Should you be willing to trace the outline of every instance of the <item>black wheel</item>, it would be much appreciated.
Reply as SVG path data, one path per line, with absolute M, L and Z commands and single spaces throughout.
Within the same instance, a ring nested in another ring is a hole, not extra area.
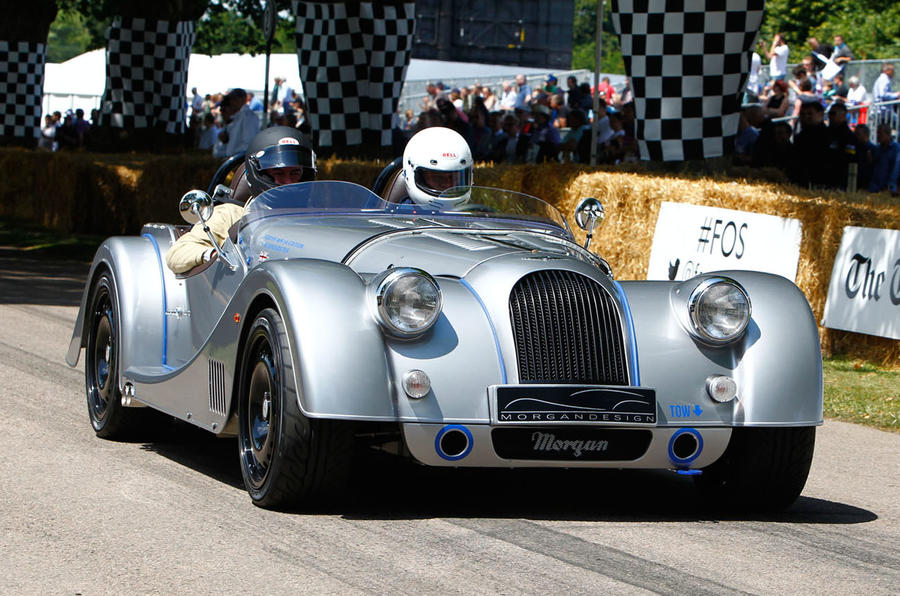
M 815 427 L 793 427 L 789 428 L 734 428 L 729 445 L 721 458 L 703 470 L 703 474 L 694 478 L 701 493 L 711 504 L 723 509 L 773 511 L 787 508 L 798 498 L 805 485 L 812 461 L 815 441 Z
M 118 350 L 120 334 L 117 302 L 114 286 L 109 272 L 103 272 L 94 283 L 88 315 L 85 360 L 85 378 L 87 403 L 90 422 L 98 437 L 123 440 L 131 438 L 140 427 L 144 412 L 138 409 L 126 408 L 121 405 L 121 392 L 119 388 Z
M 280 315 L 272 308 L 260 312 L 251 325 L 241 359 L 238 413 L 239 419 L 238 443 L 240 464 L 245 485 L 255 505 L 268 508 L 284 508 L 321 503 L 324 499 L 338 496 L 348 479 L 353 443 L 352 425 L 343 422 L 307 418 L 300 412 L 285 328 Z

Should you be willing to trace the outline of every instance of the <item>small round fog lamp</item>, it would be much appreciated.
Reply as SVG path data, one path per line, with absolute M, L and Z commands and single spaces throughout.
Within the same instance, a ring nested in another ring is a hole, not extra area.
M 403 377 L 402 382 L 405 393 L 412 399 L 420 399 L 426 396 L 430 391 L 431 388 L 429 376 L 422 370 L 413 369 L 406 372 Z
M 724 403 L 733 400 L 737 393 L 737 387 L 736 383 L 731 377 L 715 375 L 707 377 L 706 385 L 707 392 L 711 399 L 720 403 Z

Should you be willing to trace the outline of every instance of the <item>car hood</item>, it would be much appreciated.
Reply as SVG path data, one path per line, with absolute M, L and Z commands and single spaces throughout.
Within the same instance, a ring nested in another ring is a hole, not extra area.
M 256 221 L 242 228 L 238 236 L 238 242 L 250 266 L 269 259 L 298 258 L 312 258 L 343 262 L 361 274 L 376 273 L 392 266 L 417 267 L 437 276 L 463 277 L 477 265 L 494 258 L 517 252 L 532 258 L 547 256 L 589 260 L 590 256 L 570 240 L 537 227 L 526 227 L 520 223 L 485 219 L 459 226 L 459 222 L 434 219 L 392 218 L 356 216 L 332 217 L 327 218 L 285 217 Z

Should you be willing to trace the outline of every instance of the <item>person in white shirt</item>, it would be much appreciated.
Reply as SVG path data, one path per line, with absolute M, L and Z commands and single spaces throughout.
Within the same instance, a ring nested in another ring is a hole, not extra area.
M 900 99 L 900 92 L 893 92 L 891 86 L 891 80 L 894 74 L 894 66 L 890 63 L 884 63 L 882 66 L 882 72 L 873 85 L 872 98 L 873 102 L 885 102 Z
M 759 87 L 759 72 L 761 68 L 761 56 L 756 52 L 751 52 L 751 62 L 746 91 L 754 95 L 758 95 L 760 90 Z
M 867 96 L 866 89 L 861 85 L 858 77 L 853 76 L 848 80 L 849 88 L 847 99 L 851 104 L 858 104 L 865 103 Z
M 500 103 L 500 109 L 507 111 L 511 111 L 514 109 L 517 95 L 516 91 L 513 87 L 512 81 L 504 81 L 502 84 L 502 91 Z
M 770 48 L 766 53 L 767 56 L 770 60 L 769 66 L 770 70 L 770 78 L 773 80 L 782 80 L 786 77 L 789 54 L 789 47 L 786 45 L 783 34 L 777 33 L 774 38 Z
M 248 145 L 260 130 L 260 122 L 258 116 L 249 107 L 246 102 L 247 96 L 245 90 L 237 88 L 230 91 L 222 100 L 221 113 L 226 123 L 224 129 L 219 135 L 219 140 L 213 148 L 213 156 L 221 158 L 228 157 L 246 151 Z
M 197 88 L 193 86 L 192 91 L 192 99 L 191 106 L 192 110 L 191 117 L 199 119 L 201 117 L 203 109 L 203 97 L 199 95 Z

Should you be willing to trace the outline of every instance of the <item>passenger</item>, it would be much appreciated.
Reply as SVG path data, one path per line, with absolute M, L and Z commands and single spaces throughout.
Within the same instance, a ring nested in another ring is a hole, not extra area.
M 397 202 L 410 202 L 435 209 L 448 210 L 468 199 L 470 193 L 467 189 L 473 185 L 473 158 L 468 144 L 462 136 L 453 130 L 443 127 L 431 127 L 423 130 L 414 135 L 407 144 L 403 156 L 403 169 L 401 173 L 406 187 L 407 197 Z M 441 196 L 446 190 L 460 187 L 452 196 Z
M 207 223 L 219 246 L 226 240 L 230 228 L 242 217 L 253 198 L 265 191 L 282 185 L 314 180 L 316 176 L 315 154 L 308 139 L 296 129 L 282 126 L 268 128 L 257 134 L 249 145 L 245 161 L 245 174 L 250 193 L 250 199 L 244 207 L 233 203 L 224 203 L 217 205 Z M 166 264 L 176 274 L 183 273 L 211 259 L 215 251 L 202 222 L 194 225 L 190 231 L 178 238 L 166 255 Z

